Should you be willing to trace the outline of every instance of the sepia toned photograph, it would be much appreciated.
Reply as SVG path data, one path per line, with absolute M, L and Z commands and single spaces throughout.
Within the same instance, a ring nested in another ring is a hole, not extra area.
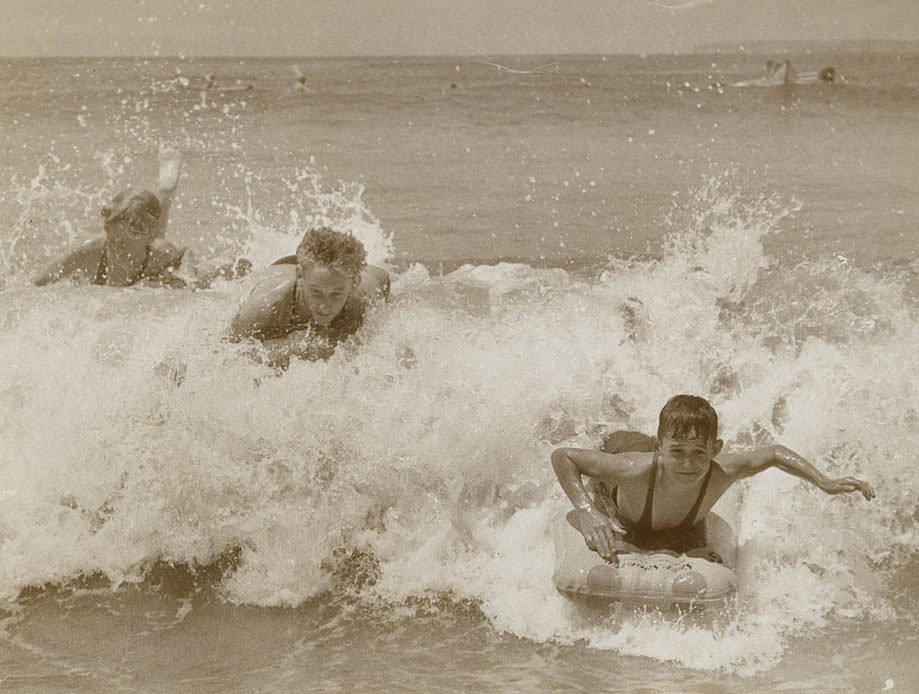
M 915 0 L 392 0 L 0 0 L 0 693 L 392 693 L 911 694 L 919 690 L 919 341 L 919 3 Z

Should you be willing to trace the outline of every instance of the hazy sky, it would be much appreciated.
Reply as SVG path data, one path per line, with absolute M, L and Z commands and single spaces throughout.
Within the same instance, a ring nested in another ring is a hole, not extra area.
M 265 56 L 463 54 L 478 51 L 487 54 L 662 53 L 687 51 L 698 45 L 723 41 L 860 39 L 919 40 L 919 0 L 0 0 L 0 55 L 200 55 Z

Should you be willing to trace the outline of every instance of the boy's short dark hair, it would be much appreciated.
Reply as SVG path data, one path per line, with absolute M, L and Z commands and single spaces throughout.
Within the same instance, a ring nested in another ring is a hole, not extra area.
M 362 243 L 349 233 L 338 232 L 328 227 L 317 227 L 307 231 L 297 248 L 297 262 L 302 267 L 309 263 L 317 263 L 331 267 L 355 279 L 359 278 L 362 271 L 366 264 L 366 252 Z
M 713 441 L 717 439 L 718 431 L 718 416 L 711 404 L 704 398 L 692 395 L 680 394 L 669 399 L 660 412 L 657 436 L 659 440 L 665 437 L 672 438 L 687 439 L 700 438 Z

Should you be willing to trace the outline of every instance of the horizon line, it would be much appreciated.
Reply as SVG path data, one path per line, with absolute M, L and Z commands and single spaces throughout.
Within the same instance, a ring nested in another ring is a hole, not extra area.
M 722 53 L 742 54 L 753 53 L 770 48 L 775 51 L 783 46 L 804 49 L 809 45 L 822 46 L 833 45 L 838 47 L 848 44 L 878 44 L 898 48 L 911 47 L 919 51 L 919 40 L 861 39 L 776 40 L 758 39 L 754 41 L 714 42 L 680 50 L 676 49 L 664 52 L 646 51 L 563 52 L 525 53 L 496 53 L 485 56 L 480 53 L 396 53 L 362 54 L 191 54 L 184 53 L 168 54 L 133 54 L 121 53 L 85 55 L 63 54 L 30 54 L 0 55 L 0 60 L 17 59 L 98 59 L 123 58 L 144 60 L 247 59 L 269 60 L 298 59 L 366 59 L 439 58 L 504 58 L 626 56 L 647 57 L 653 56 L 702 55 Z

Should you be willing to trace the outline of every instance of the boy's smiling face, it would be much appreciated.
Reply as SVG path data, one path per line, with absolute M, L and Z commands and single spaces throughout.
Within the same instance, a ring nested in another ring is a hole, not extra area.
M 724 442 L 715 439 L 696 437 L 677 438 L 665 436 L 660 439 L 660 447 L 659 462 L 665 469 L 682 476 L 690 477 L 704 474 L 708 469 L 709 461 L 721 451 Z

